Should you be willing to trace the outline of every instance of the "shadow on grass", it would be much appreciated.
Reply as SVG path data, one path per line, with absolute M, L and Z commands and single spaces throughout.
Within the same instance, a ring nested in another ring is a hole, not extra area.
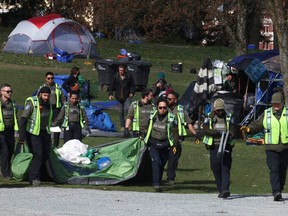
M 218 192 L 216 186 L 215 181 L 209 181 L 205 180 L 201 181 L 202 180 L 197 180 L 195 181 L 189 181 L 177 182 L 177 181 L 172 185 L 167 185 L 163 184 L 163 189 L 166 191 L 184 190 L 188 190 L 199 191 L 205 193 L 213 193 Z M 211 186 L 208 185 L 213 185 Z

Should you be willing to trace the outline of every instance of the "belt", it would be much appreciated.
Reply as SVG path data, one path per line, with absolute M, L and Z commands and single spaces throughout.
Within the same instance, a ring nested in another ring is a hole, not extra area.
M 79 122 L 69 122 L 70 126 L 71 125 L 81 124 Z

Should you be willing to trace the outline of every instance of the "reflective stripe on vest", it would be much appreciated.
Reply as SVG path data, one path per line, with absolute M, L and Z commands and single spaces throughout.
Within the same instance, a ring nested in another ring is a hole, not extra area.
M 61 102 L 62 90 L 61 92 L 62 88 L 62 87 L 56 83 L 55 82 L 55 87 L 56 103 L 56 108 L 60 108 L 62 107 Z M 40 86 L 39 89 L 39 90 L 43 87 L 45 86 L 50 87 L 50 86 L 43 84 L 45 85 Z
M 281 116 L 279 120 L 273 115 L 273 111 L 272 107 L 270 108 L 265 110 L 264 114 L 263 125 L 265 131 L 264 136 L 264 137 L 265 144 L 278 144 L 279 142 L 279 137 L 281 137 L 281 142 L 284 144 L 288 144 L 288 107 L 285 107 L 282 112 Z
M 69 120 L 69 111 L 70 109 L 69 102 L 66 102 L 64 105 L 65 112 L 64 117 L 63 124 L 62 122 L 62 127 L 65 128 L 68 126 Z M 79 109 L 79 113 L 80 117 L 79 115 L 80 118 L 79 119 L 81 128 L 84 128 L 83 120 L 83 116 L 82 113 L 84 109 L 84 107 L 83 106 L 78 104 Z
M 33 96 L 35 97 L 30 97 L 26 99 L 25 104 L 26 107 L 28 101 L 30 100 L 31 101 L 33 106 L 33 110 L 32 114 L 28 117 L 26 127 L 26 131 L 34 135 L 39 135 L 40 133 L 40 121 L 41 117 L 40 112 L 40 107 L 39 100 L 37 96 Z M 52 120 L 52 114 L 53 116 L 51 105 L 50 106 L 49 113 L 49 117 L 48 124 L 46 127 L 47 132 L 50 134 L 50 128 Z
M 140 124 L 139 109 L 139 102 L 138 100 L 133 102 L 132 103 L 132 104 L 134 108 L 134 113 L 132 126 L 132 130 L 135 131 L 140 131 Z
M 171 130 L 172 124 L 175 118 L 174 114 L 169 112 L 168 113 L 167 131 L 167 135 L 169 142 L 170 146 L 173 146 L 174 142 Z M 153 118 L 157 115 L 158 111 L 153 112 L 155 113 L 151 112 L 150 116 L 148 129 L 147 132 L 145 139 L 144 138 L 145 143 L 148 143 L 149 138 L 151 134 L 153 126 Z
M 203 143 L 210 146 L 213 144 L 213 136 L 211 136 L 205 135 L 203 139 Z M 226 117 L 226 130 L 229 131 L 230 126 L 231 114 L 227 114 Z M 213 129 L 212 123 L 214 122 L 212 120 L 209 116 L 209 128 L 212 129 Z M 229 144 L 233 146 L 234 144 L 234 143 L 233 141 L 232 143 Z
M 184 109 L 182 105 L 177 105 L 177 112 L 178 128 L 178 132 L 179 136 L 187 136 L 187 132 L 185 126 L 188 124 L 185 122 L 184 115 Z
M 16 107 L 13 101 L 11 101 L 13 107 L 14 117 L 14 130 L 17 131 L 19 130 L 18 124 L 17 117 Z M 4 131 L 5 130 L 4 117 L 3 119 L 2 108 L 2 102 L 0 99 L 0 131 Z

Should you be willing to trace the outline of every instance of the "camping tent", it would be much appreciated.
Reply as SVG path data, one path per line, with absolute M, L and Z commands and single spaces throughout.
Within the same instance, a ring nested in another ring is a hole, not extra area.
M 246 123 L 252 119 L 252 117 L 256 118 L 263 110 L 271 99 L 271 95 L 274 93 L 276 88 L 283 88 L 282 74 L 281 74 L 279 62 L 279 52 L 276 50 L 268 50 L 268 51 L 238 56 L 233 59 L 228 64 L 228 65 L 237 69 L 238 71 L 238 80 L 240 88 L 240 95 L 255 94 L 255 101 L 252 110 L 248 113 L 249 118 L 243 120 L 242 123 Z
M 92 57 L 98 56 L 96 48 L 96 44 L 95 40 L 89 31 L 84 27 L 75 21 L 61 17 L 61 15 L 55 14 L 50 14 L 45 16 L 40 16 L 21 21 L 11 33 L 8 37 L 8 40 L 3 49 L 3 52 L 21 53 L 26 54 L 43 55 L 52 53 L 56 55 L 55 49 L 64 51 L 75 56 Z
M 139 138 L 133 138 L 124 140 L 93 147 L 91 148 L 97 153 L 91 164 L 83 165 L 85 164 L 75 164 L 62 159 L 52 148 L 49 160 L 46 167 L 49 175 L 55 182 L 66 184 L 79 184 L 102 185 L 111 185 L 120 183 L 126 181 L 151 181 L 151 160 L 149 157 L 149 153 L 145 145 L 144 141 Z M 109 158 L 111 162 L 109 165 L 100 170 L 96 161 L 102 158 Z

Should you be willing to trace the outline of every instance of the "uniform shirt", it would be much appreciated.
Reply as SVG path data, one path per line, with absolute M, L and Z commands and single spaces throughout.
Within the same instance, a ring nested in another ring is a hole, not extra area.
M 226 121 L 226 117 L 222 118 L 219 118 L 214 111 L 210 114 L 210 117 L 212 120 L 213 121 L 211 130 L 209 121 L 205 122 L 203 126 L 204 135 L 205 134 L 209 136 L 213 136 L 213 145 L 218 145 L 220 144 L 221 136 L 222 136 L 221 131 L 226 131 L 227 129 Z M 230 122 L 229 131 L 229 133 L 233 139 L 234 136 L 234 132 L 233 127 Z
M 73 122 L 74 123 L 80 123 L 80 107 L 77 103 L 77 105 L 73 105 L 69 103 L 69 107 L 68 120 L 69 123 Z M 55 126 L 60 126 L 64 118 L 65 114 L 65 107 L 64 105 L 61 109 L 61 110 L 55 121 L 52 125 Z M 88 119 L 85 110 L 83 110 L 82 113 L 82 117 L 85 122 L 86 127 L 88 123 Z
M 150 103 L 146 104 L 141 101 L 138 101 L 139 111 L 140 130 L 140 131 L 145 133 L 147 132 L 150 115 L 151 111 L 153 111 L 153 107 L 152 103 Z M 136 115 L 135 111 L 134 106 L 135 105 L 131 104 L 128 111 L 127 119 L 130 119 L 132 122 L 133 125 L 133 121 L 134 115 Z
M 158 140 L 165 141 L 163 140 L 168 140 L 168 136 L 167 132 L 168 128 L 167 129 L 168 123 L 168 113 L 166 116 L 162 116 L 156 115 L 154 119 L 152 120 L 154 121 L 151 133 L 151 137 Z
M 256 133 L 264 130 L 263 122 L 264 116 L 264 112 L 263 112 L 256 121 L 251 122 L 248 126 L 250 129 L 250 134 L 254 134 Z M 265 145 L 266 150 L 270 150 L 280 152 L 286 149 L 288 149 L 288 144 L 283 144 L 281 141 L 281 139 L 279 139 L 279 143 L 280 144 L 276 145 L 271 144 Z M 283 110 L 279 111 L 281 112 L 276 112 L 273 108 L 273 114 L 277 120 L 279 120 L 281 116 Z
M 57 101 L 56 94 L 56 84 L 54 83 L 55 84 L 51 86 L 46 84 L 46 83 L 42 86 L 46 86 L 50 88 L 51 92 L 49 100 L 51 105 L 54 106 L 55 106 Z M 62 104 L 62 106 L 65 102 L 65 97 L 61 89 L 60 88 L 61 94 L 61 98 L 59 98 L 59 100 Z M 38 92 L 38 94 L 40 90 L 39 88 Z
M 39 100 L 40 106 L 40 130 L 46 130 L 47 124 L 48 126 L 50 111 L 50 103 L 49 106 L 43 106 Z M 34 108 L 34 107 L 31 101 L 29 100 L 26 105 L 23 112 L 22 113 L 21 118 L 23 117 L 27 119 L 32 115 Z
M 13 128 L 14 126 L 14 112 L 13 105 L 11 101 L 12 100 L 7 100 L 9 101 L 5 102 L 1 99 L 2 108 L 2 112 L 4 124 L 6 128 Z
M 174 143 L 175 145 L 179 145 L 180 143 L 180 137 L 178 131 L 178 127 L 173 127 L 172 130 L 173 135 L 174 139 Z M 169 107 L 169 111 L 173 113 L 175 116 L 176 121 L 177 119 L 176 123 L 178 126 L 178 115 L 177 117 L 178 112 L 177 105 L 173 106 L 175 107 Z M 183 109 L 184 117 L 184 121 L 188 124 L 186 125 L 192 124 L 192 121 L 187 112 Z

